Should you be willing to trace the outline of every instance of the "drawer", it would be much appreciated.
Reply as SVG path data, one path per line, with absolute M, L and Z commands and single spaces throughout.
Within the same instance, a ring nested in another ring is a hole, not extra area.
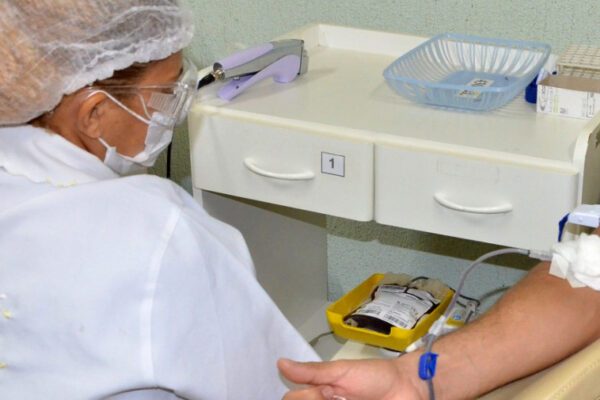
M 197 108 L 190 116 L 190 149 L 192 153 L 192 168 L 193 184 L 195 188 L 347 218 L 362 221 L 373 220 L 373 144 L 368 141 L 359 140 L 337 133 L 332 134 L 324 127 L 291 126 L 289 121 L 268 120 L 251 116 L 244 118 L 237 115 L 224 115 L 219 112 L 203 112 Z
M 380 223 L 479 241 L 526 249 L 547 250 L 557 241 L 557 222 L 576 205 L 578 192 L 578 173 L 573 167 L 567 166 L 519 163 L 442 151 L 434 151 L 416 148 L 376 144 L 375 150 L 376 175 L 375 200 L 375 220 Z

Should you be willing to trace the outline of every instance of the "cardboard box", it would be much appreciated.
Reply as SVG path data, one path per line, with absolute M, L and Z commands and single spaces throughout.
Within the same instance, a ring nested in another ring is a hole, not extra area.
M 600 80 L 568 76 L 552 75 L 544 79 L 538 84 L 537 99 L 537 111 L 543 113 L 579 118 L 590 119 L 600 110 Z

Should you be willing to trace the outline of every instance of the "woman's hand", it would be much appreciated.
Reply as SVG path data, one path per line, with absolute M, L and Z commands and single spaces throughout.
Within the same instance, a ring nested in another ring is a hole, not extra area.
M 410 371 L 412 363 L 403 363 L 401 359 L 387 360 L 368 360 L 352 361 L 346 360 L 318 363 L 299 363 L 288 360 L 282 359 L 278 361 L 278 367 L 283 375 L 292 382 L 309 386 L 307 388 L 289 391 L 282 400 L 343 400 L 415 400 L 426 399 L 426 386 L 417 379 L 417 364 L 414 362 L 414 371 Z

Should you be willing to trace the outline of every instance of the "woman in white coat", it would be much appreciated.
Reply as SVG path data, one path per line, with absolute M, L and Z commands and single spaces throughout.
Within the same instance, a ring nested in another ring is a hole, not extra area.
M 192 24 L 175 0 L 5 0 L 0 3 L 0 393 L 2 399 L 191 399 L 280 399 L 286 389 L 274 365 L 280 356 L 311 361 L 316 355 L 280 313 L 256 281 L 250 257 L 240 233 L 210 216 L 185 192 L 167 180 L 140 174 L 170 142 L 174 124 L 182 120 L 195 90 L 196 72 L 179 51 L 192 39 Z

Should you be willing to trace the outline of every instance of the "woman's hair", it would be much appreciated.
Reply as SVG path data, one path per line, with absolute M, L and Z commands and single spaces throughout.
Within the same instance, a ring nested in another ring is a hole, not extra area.
M 149 62 L 147 63 L 135 63 L 127 68 L 121 70 L 115 71 L 112 77 L 94 82 L 90 86 L 101 89 L 109 93 L 119 100 L 123 100 L 128 96 L 127 92 L 120 91 L 115 89 L 120 86 L 136 85 L 140 81 L 147 70 L 154 62 Z M 39 116 L 28 122 L 30 124 L 37 126 L 46 127 L 46 120 L 48 116 L 53 114 L 54 110 L 52 110 Z
M 112 77 L 94 82 L 91 86 L 105 90 L 119 98 L 120 93 L 112 93 L 111 90 L 117 86 L 134 85 L 139 82 L 144 74 L 152 63 L 153 62 L 147 63 L 135 63 L 126 69 L 115 71 Z

